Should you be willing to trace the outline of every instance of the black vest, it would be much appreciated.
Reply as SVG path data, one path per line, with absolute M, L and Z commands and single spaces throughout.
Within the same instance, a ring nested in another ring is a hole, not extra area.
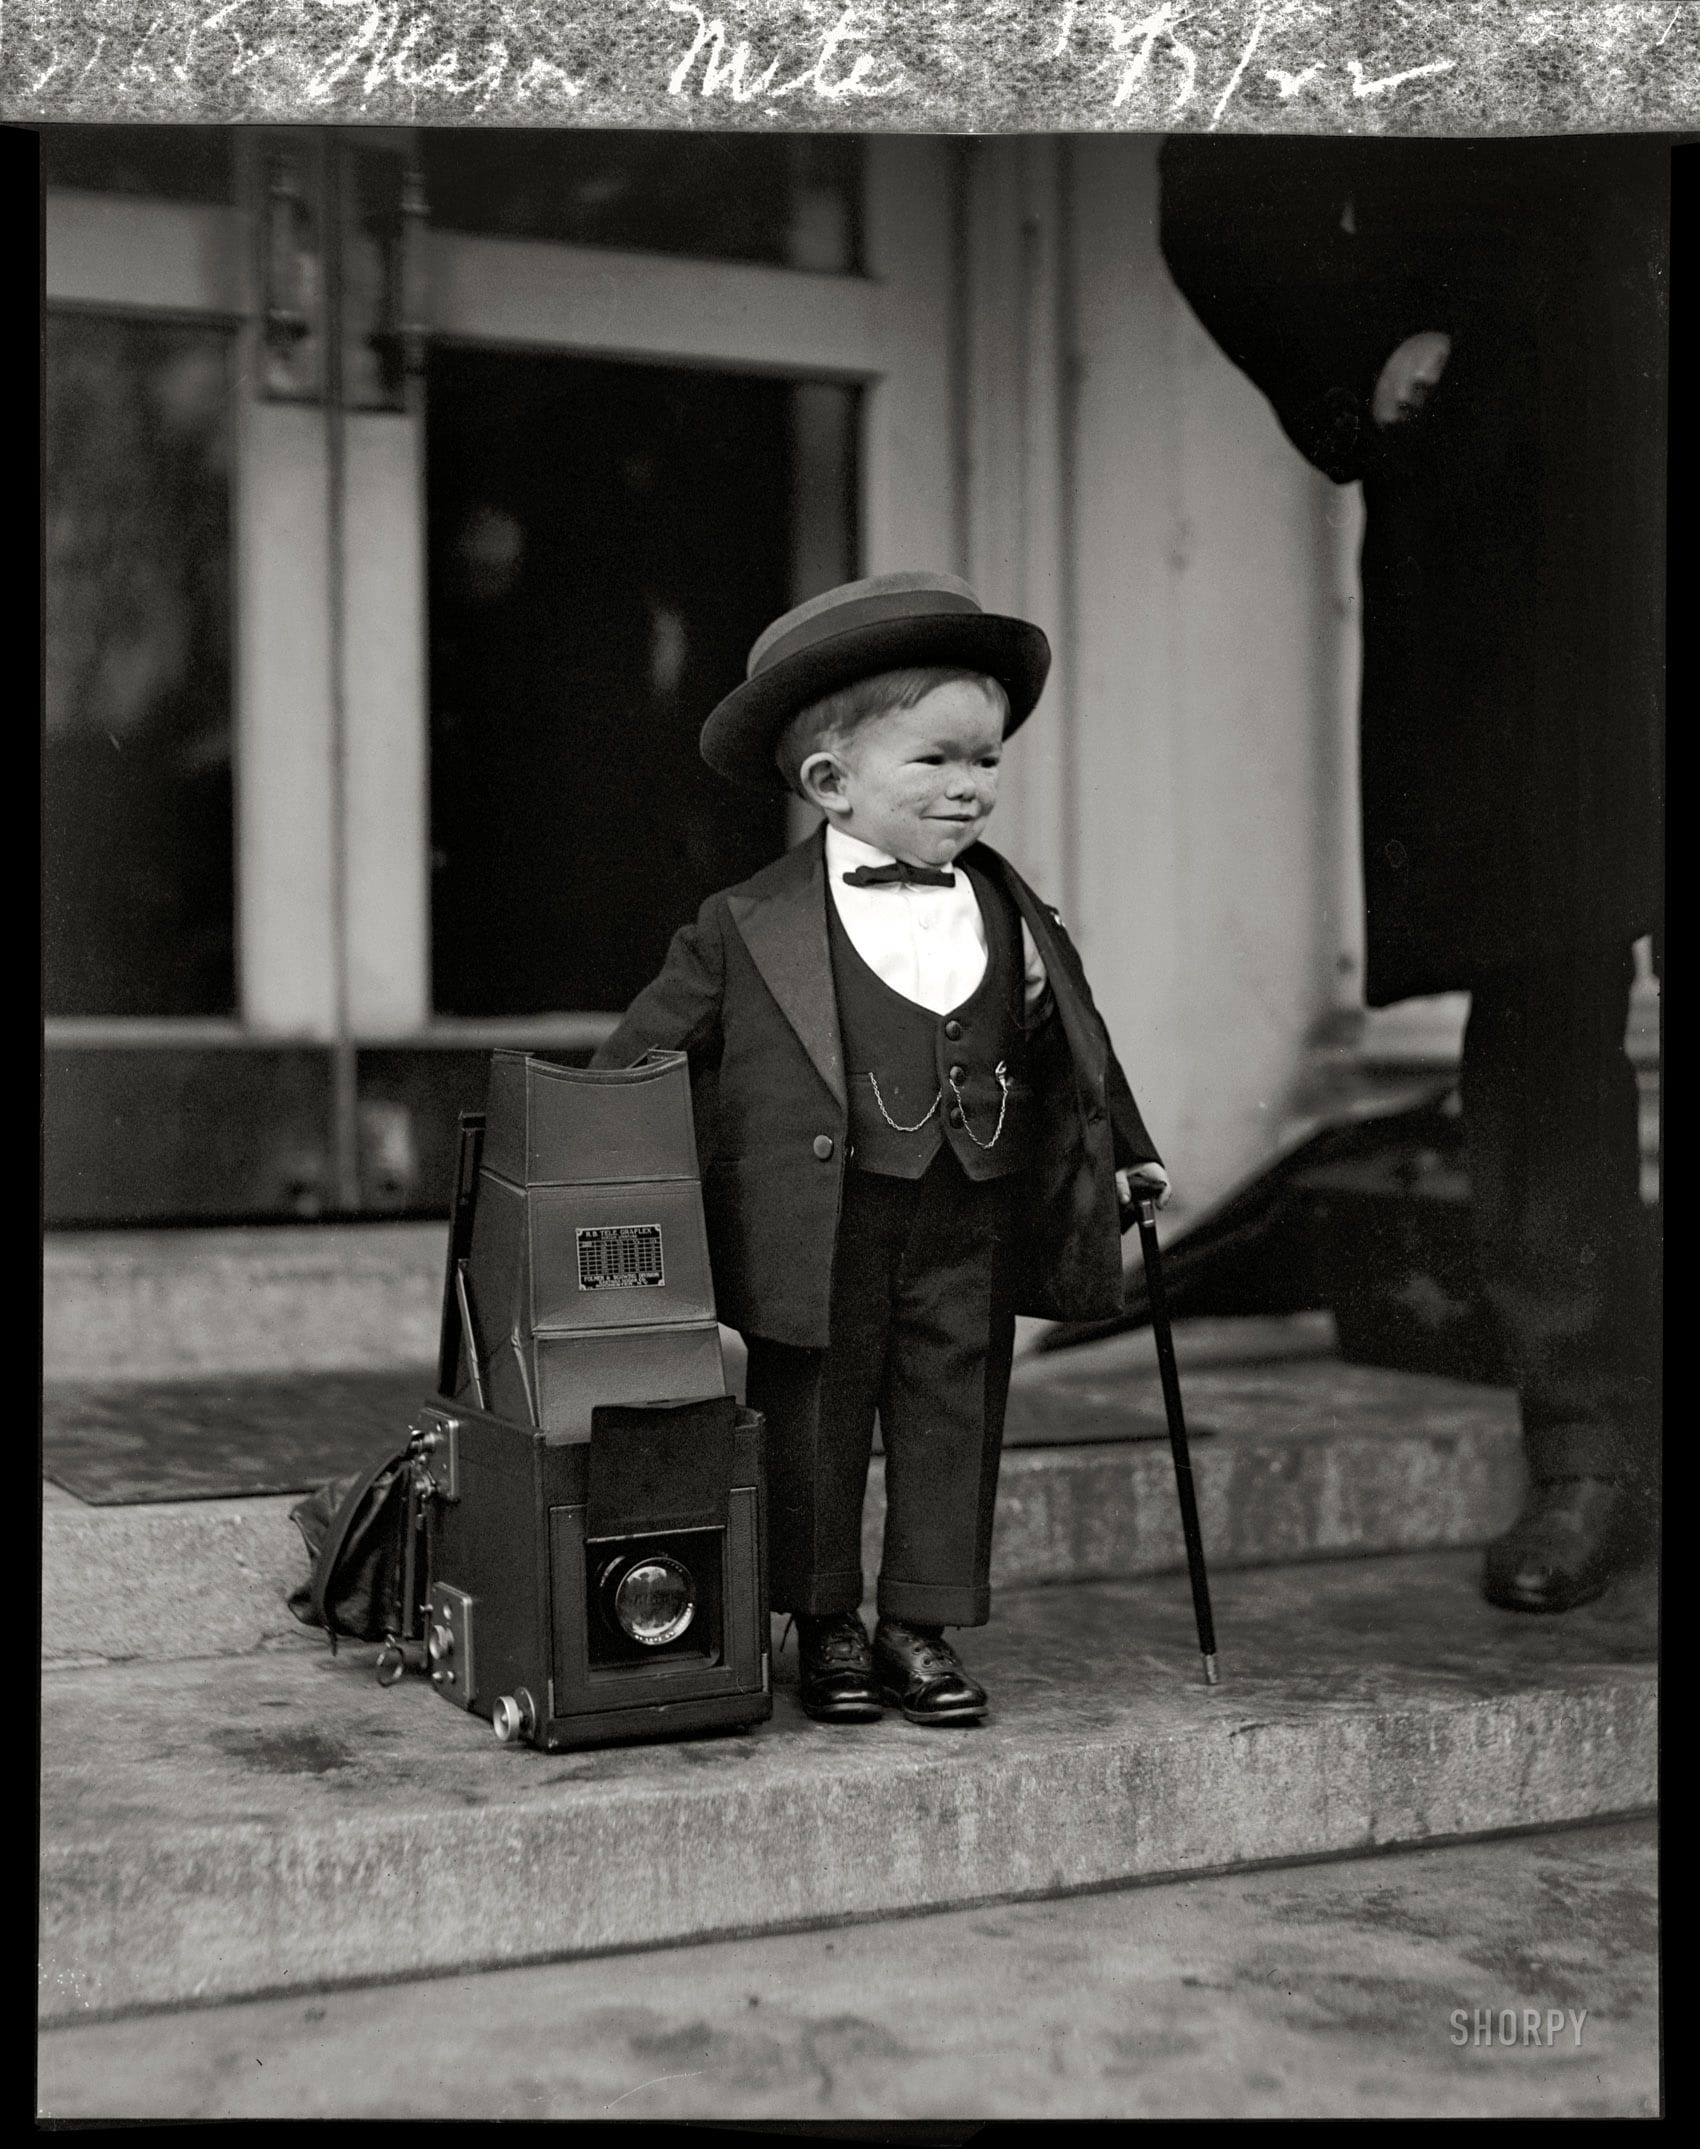
M 987 939 L 987 969 L 975 992 L 946 1015 L 937 1014 L 888 987 L 857 952 L 828 893 L 829 938 L 849 1094 L 851 1154 L 856 1168 L 885 1176 L 919 1178 L 946 1142 L 970 1179 L 979 1181 L 1010 1174 L 1026 1165 L 1031 1099 L 1023 1079 L 1024 981 L 1020 920 L 1012 902 L 979 871 L 970 872 Z

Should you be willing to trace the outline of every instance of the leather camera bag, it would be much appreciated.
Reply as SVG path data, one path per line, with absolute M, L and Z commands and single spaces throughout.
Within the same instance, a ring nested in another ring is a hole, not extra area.
M 328 1483 L 298 1503 L 290 1512 L 301 1533 L 312 1563 L 308 1579 L 289 1593 L 288 1608 L 302 1623 L 326 1628 L 335 1652 L 339 1635 L 362 1641 L 379 1641 L 402 1631 L 406 1539 L 413 1512 L 410 1499 L 411 1453 L 410 1447 L 379 1460 L 366 1472 Z

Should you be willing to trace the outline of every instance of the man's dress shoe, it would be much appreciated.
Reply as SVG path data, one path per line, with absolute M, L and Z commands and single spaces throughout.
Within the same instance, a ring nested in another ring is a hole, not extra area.
M 1628 1487 L 1600 1478 L 1573 1477 L 1532 1485 L 1517 1521 L 1487 1548 L 1482 1587 L 1488 1601 L 1503 1608 L 1545 1613 L 1562 1612 L 1596 1599 L 1618 1575 L 1634 1565 L 1646 1548 L 1637 1497 Z
M 800 1672 L 799 1698 L 806 1714 L 819 1721 L 870 1721 L 882 1715 L 882 1703 L 875 1683 L 871 1645 L 860 1617 L 854 1612 L 822 1616 L 798 1615 L 797 1620 Z
M 922 1725 L 978 1722 L 986 1712 L 989 1697 L 967 1673 L 955 1653 L 939 1633 L 894 1620 L 879 1621 L 872 1651 L 881 1694 L 889 1704 L 899 1707 L 907 1720 Z

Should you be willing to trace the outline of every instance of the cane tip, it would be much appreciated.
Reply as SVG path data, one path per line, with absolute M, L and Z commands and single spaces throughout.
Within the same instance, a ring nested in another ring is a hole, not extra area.
M 1213 1686 L 1219 1684 L 1219 1676 L 1216 1656 L 1212 1653 L 1204 1653 L 1203 1658 L 1206 1685 Z

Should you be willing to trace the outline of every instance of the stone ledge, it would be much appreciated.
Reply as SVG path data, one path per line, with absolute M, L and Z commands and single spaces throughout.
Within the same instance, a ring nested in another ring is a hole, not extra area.
M 249 1659 L 239 1680 L 216 1662 L 47 1674 L 42 1691 L 41 2013 L 49 2020 L 604 1951 L 990 1899 L 1049 1895 L 1131 1879 L 1322 1856 L 1641 1810 L 1656 1796 L 1655 1597 L 1646 1577 L 1562 1621 L 1495 1613 L 1477 1598 L 1471 1557 L 1431 1555 L 1226 1574 L 1216 1589 L 1224 1683 L 1202 1687 L 1185 1585 L 1161 1580 L 1003 1593 L 992 1626 L 963 1643 L 994 1695 L 994 1716 L 976 1732 L 924 1731 L 893 1718 L 858 1730 L 809 1724 L 794 1701 L 792 1655 L 781 1659 L 773 1722 L 744 1735 L 550 1757 L 497 1745 L 484 1723 L 446 1707 L 422 1684 L 378 1689 L 367 1652 L 290 1651 Z
M 401 2119 L 829 2122 L 867 2136 L 869 2120 L 1365 2119 L 1656 2117 L 1662 2108 L 1656 1821 L 1641 1818 L 1102 1891 L 342 1991 L 327 2003 L 290 1996 L 48 2028 L 38 2036 L 38 2115 L 56 2120 Z M 1518 2050 L 1499 2042 L 1514 2001 Z M 1466 2007 L 1467 2045 L 1453 2042 L 1457 2008 Z
M 1215 1568 L 1482 1543 L 1514 1514 L 1523 1472 L 1513 1398 L 1501 1392 L 1315 1360 L 1246 1367 L 1202 1365 L 1186 1378 L 1189 1412 L 1220 1430 L 1194 1444 L 1194 1469 L 1208 1552 Z M 306 1554 L 284 1497 L 100 1509 L 58 1501 L 43 1514 L 43 1637 L 48 1662 L 236 1655 L 303 1633 L 282 1600 L 306 1572 Z M 1117 1338 L 1114 1356 L 1045 1377 L 1023 1387 L 1023 1409 L 1049 1421 L 1048 1440 L 1073 1428 L 1097 1434 L 1093 1442 L 1006 1449 L 999 1486 L 993 1574 L 998 1583 L 1056 1583 L 1177 1571 L 1185 1561 L 1167 1442 L 1105 1439 L 1132 1415 L 1155 1408 L 1154 1377 L 1122 1362 L 1131 1354 Z M 864 1572 L 877 1574 L 883 1523 L 882 1463 L 875 1459 L 864 1529 Z
M 44 1377 L 49 1380 L 174 1379 L 202 1374 L 398 1365 L 435 1361 L 443 1279 L 445 1225 L 429 1222 L 48 1234 L 44 1249 Z

